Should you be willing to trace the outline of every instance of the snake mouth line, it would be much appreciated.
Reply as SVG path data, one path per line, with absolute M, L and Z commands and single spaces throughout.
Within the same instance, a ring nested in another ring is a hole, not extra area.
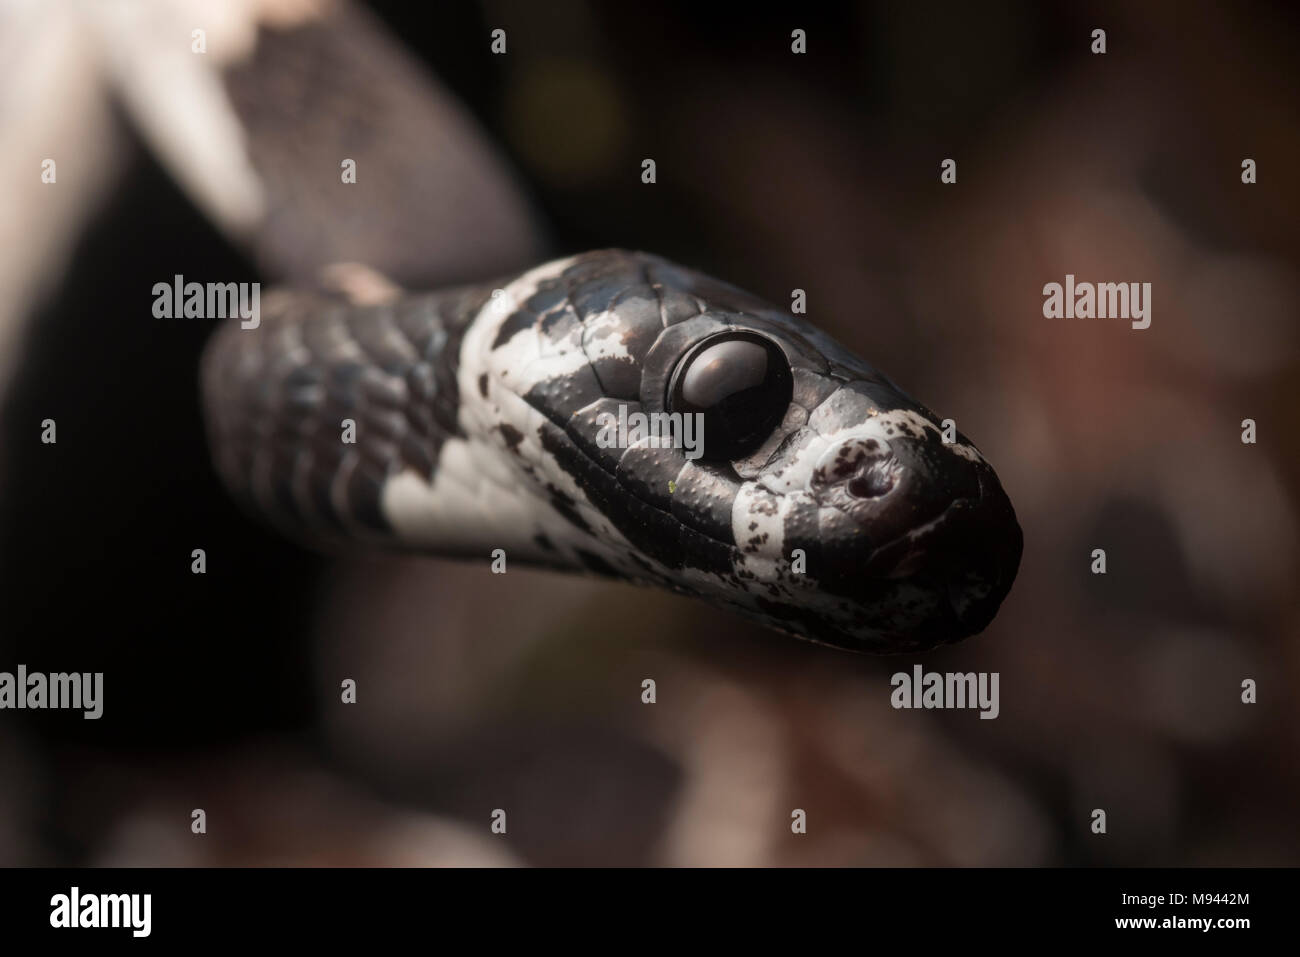
M 953 500 L 937 514 L 921 524 L 902 532 L 882 545 L 875 547 L 865 561 L 854 563 L 859 573 L 875 565 L 890 552 L 902 548 L 904 552 L 891 562 L 888 573 L 871 573 L 868 577 L 881 581 L 923 580 L 932 576 L 922 566 L 908 567 L 908 558 L 923 559 L 937 550 L 928 542 L 924 548 L 908 548 L 918 537 L 938 533 L 941 537 L 945 525 L 964 510 L 973 510 L 987 502 L 986 486 L 981 476 L 978 497 Z M 548 424 L 564 435 L 571 453 L 580 456 L 592 469 L 597 470 L 639 502 L 677 525 L 678 529 L 744 556 L 744 551 L 733 541 L 683 523 L 674 513 L 642 495 L 635 488 L 622 484 L 616 475 L 603 468 L 600 462 L 585 451 L 569 430 L 548 419 Z M 745 482 L 730 463 L 719 463 L 711 466 L 726 478 L 739 484 Z M 809 569 L 808 578 L 815 582 L 840 577 L 833 574 L 818 575 Z M 954 572 L 961 563 L 954 554 L 944 566 L 951 566 Z M 951 590 L 957 586 L 946 577 L 942 581 L 945 589 Z M 994 576 L 995 584 L 1009 578 L 1004 573 Z M 962 529 L 953 529 L 949 537 L 961 537 Z M 1014 575 L 1014 566 L 1009 573 Z
M 954 501 L 942 509 L 939 514 L 875 547 L 867 560 L 867 564 L 874 564 L 892 550 L 896 550 L 905 543 L 913 543 L 917 537 L 939 530 L 952 514 L 958 509 L 976 504 L 980 500 L 963 498 Z M 896 562 L 889 574 L 880 577 L 891 579 L 901 579 L 914 577 L 916 569 L 909 570 L 905 566 L 908 558 L 915 553 L 908 549 Z

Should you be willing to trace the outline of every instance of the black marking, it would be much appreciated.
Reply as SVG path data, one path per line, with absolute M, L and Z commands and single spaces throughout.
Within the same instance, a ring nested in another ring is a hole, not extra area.
M 572 265 L 565 275 L 571 282 L 570 299 L 579 318 L 585 321 L 589 315 L 606 311 L 611 308 L 629 283 L 625 264 L 616 264 L 612 270 L 605 264 L 589 262 Z
M 536 321 L 536 315 L 528 311 L 517 310 L 504 320 L 500 326 L 496 337 L 491 347 L 494 350 L 504 345 L 518 333 L 533 327 Z
M 525 436 L 514 427 L 508 423 L 501 423 L 497 428 L 513 454 L 519 455 L 519 446 Z
M 657 574 L 656 569 L 640 555 L 636 553 L 631 553 L 629 557 L 638 567 L 647 572 Z
M 724 578 L 733 578 L 736 550 L 728 543 L 720 542 L 706 535 L 699 534 L 682 524 L 679 534 L 683 547 L 684 565 L 718 575 Z
M 392 529 L 382 511 L 381 505 L 382 491 L 386 475 L 382 472 L 368 465 L 355 468 L 347 480 L 346 493 L 351 518 L 371 529 L 387 533 Z
M 545 423 L 539 429 L 539 437 L 544 448 L 564 470 L 574 477 L 592 503 L 634 546 L 654 560 L 669 568 L 680 568 L 682 562 L 677 534 L 678 523 L 665 511 L 652 507 L 629 493 L 596 463 L 587 457 L 555 426 Z
M 478 386 L 480 393 L 483 398 L 487 398 L 488 392 L 489 379 L 487 373 L 483 373 L 479 375 Z
M 600 385 L 589 365 L 585 365 L 575 371 L 537 383 L 522 398 L 558 426 L 567 427 L 571 416 L 603 397 Z
M 575 554 L 586 568 L 596 574 L 613 578 L 624 578 L 623 574 L 598 555 L 583 549 L 575 549 Z
M 540 354 L 546 356 L 573 352 L 580 347 L 583 333 L 583 325 L 572 310 L 566 310 L 550 313 L 541 322 Z
M 579 324 L 575 316 L 569 310 L 556 310 L 545 314 L 540 322 L 540 330 L 543 336 L 549 338 L 561 338 L 556 332 L 557 327 L 561 322 L 565 323 L 561 334 L 576 333 Z
M 660 309 L 662 321 L 665 327 L 677 324 L 698 316 L 702 311 L 698 300 L 673 286 L 656 285 L 655 289 L 660 299 Z
M 635 547 L 668 568 L 693 567 L 725 576 L 732 574 L 734 550 L 731 545 L 716 541 L 680 522 L 664 510 L 648 504 L 586 456 L 554 427 L 543 423 L 538 432 L 544 447 L 584 490 L 589 500 Z M 671 450 L 644 450 L 669 455 L 681 455 Z M 660 459 L 661 465 L 671 460 Z
M 679 451 L 668 448 L 654 448 L 646 446 L 633 446 L 622 451 L 615 473 L 617 480 L 627 491 L 641 499 L 671 513 L 672 503 L 669 482 L 675 482 L 683 467 L 684 458 Z
M 562 281 L 554 278 L 541 281 L 538 286 L 537 291 L 530 296 L 526 303 L 527 309 L 537 315 L 541 315 L 565 303 L 568 297 L 567 291 Z
M 697 464 L 688 460 L 676 479 L 676 487 L 672 499 L 672 514 L 683 523 L 715 540 L 729 544 L 733 543 L 732 511 L 740 483 L 723 467 Z
M 632 359 L 624 357 L 601 357 L 591 362 L 591 366 L 604 394 L 609 397 L 630 401 L 638 401 L 641 384 L 641 366 Z
M 591 534 L 593 530 L 576 508 L 576 501 L 570 496 L 549 482 L 546 487 L 549 494 L 552 507 L 571 523 L 582 531 Z M 547 427 L 543 426 L 543 441 L 545 441 L 544 429 Z
M 640 404 L 632 402 L 620 402 L 611 398 L 602 398 L 575 413 L 565 425 L 566 432 L 585 455 L 599 463 L 606 471 L 613 472 L 625 450 L 616 443 L 604 448 L 597 444 L 602 432 L 602 416 L 612 416 L 615 423 L 613 439 L 618 440 L 616 420 L 619 414 L 620 405 L 624 406 L 628 416 L 640 411 Z
M 408 434 L 402 441 L 401 452 L 401 459 L 423 479 L 431 484 L 436 466 L 436 459 L 429 453 L 429 444 L 413 435 Z

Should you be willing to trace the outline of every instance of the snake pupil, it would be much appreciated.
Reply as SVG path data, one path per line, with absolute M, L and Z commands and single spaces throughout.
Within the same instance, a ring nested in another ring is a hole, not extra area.
M 685 355 L 673 376 L 668 398 L 669 412 L 703 415 L 703 454 L 706 459 L 719 460 L 739 458 L 753 451 L 784 418 L 792 395 L 793 380 L 784 352 L 772 341 L 756 333 L 721 333 L 700 342 Z

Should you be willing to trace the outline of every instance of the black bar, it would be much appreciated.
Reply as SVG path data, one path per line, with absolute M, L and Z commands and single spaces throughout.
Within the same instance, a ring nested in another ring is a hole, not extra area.
M 681 942 L 694 926 L 743 938 L 790 932 L 810 938 L 841 931 L 862 944 L 904 937 L 929 945 L 939 941 L 1034 942 L 1092 940 L 1183 943 L 1194 938 L 1242 944 L 1254 933 L 1279 934 L 1288 926 L 1296 881 L 1293 869 L 1208 869 L 1048 870 L 541 870 L 297 869 L 49 869 L 0 871 L 0 921 L 7 942 L 72 940 L 94 946 L 115 939 L 166 944 L 264 941 L 335 945 L 345 939 L 383 938 L 425 940 L 431 951 L 467 938 L 487 942 L 515 931 L 537 941 L 585 936 L 616 948 L 637 935 Z M 149 935 L 137 937 L 131 928 L 51 927 L 59 894 L 69 898 L 75 885 L 83 909 L 88 895 L 149 894 Z

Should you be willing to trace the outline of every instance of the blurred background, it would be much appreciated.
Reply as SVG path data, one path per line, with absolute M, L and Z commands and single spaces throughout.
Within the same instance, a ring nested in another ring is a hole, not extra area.
M 0 670 L 104 671 L 104 714 L 0 711 L 0 864 L 1065 865 L 1300 864 L 1300 606 L 1296 592 L 1300 437 L 1300 317 L 1297 313 L 1300 12 L 1285 3 L 875 3 L 803 5 L 581 2 L 345 5 L 307 0 L 0 3 Z M 648 249 L 786 304 L 793 287 L 807 290 L 810 318 L 971 437 L 998 471 L 1026 533 L 1021 576 L 987 633 L 921 658 L 867 658 L 796 642 L 691 600 L 593 580 L 384 555 L 318 556 L 285 541 L 232 506 L 208 463 L 198 403 L 196 363 L 212 322 L 152 318 L 155 281 L 308 281 L 320 261 L 363 258 L 412 287 L 495 278 L 554 255 L 607 246 Z M 1000 672 L 1001 715 L 891 709 L 889 676 L 918 662 L 928 670 Z M 1042 318 L 1043 284 L 1079 280 L 1152 282 L 1152 325 Z M 339 157 L 358 156 L 358 189 L 338 199 Z M 190 53 L 191 28 L 207 30 L 206 60 Z M 42 158 L 58 159 L 58 185 L 39 182 Z M 1108 574 L 1090 574 L 1092 548 L 1107 550 Z M 942 159 L 957 159 L 958 184 L 940 184 Z M 190 834 L 191 809 L 206 809 L 208 834 Z M 207 550 L 207 574 L 190 574 L 191 549 Z M 791 834 L 791 809 L 807 811 L 808 834 Z M 40 443 L 42 419 L 57 420 L 57 445 Z M 1242 444 L 1242 419 L 1257 420 L 1259 444 Z M 495 808 L 508 811 L 508 834 L 489 833 Z M 807 30 L 807 55 L 789 52 L 794 28 Z M 1107 810 L 1107 834 L 1090 832 L 1092 808 Z M 358 682 L 357 704 L 340 703 L 342 679 Z M 1258 704 L 1241 703 L 1243 679 L 1258 681 Z M 657 681 L 657 704 L 641 703 L 642 679 Z M 1241 183 L 1244 158 L 1257 161 L 1258 184 Z M 1090 53 L 1094 28 L 1106 29 L 1106 55 Z M 659 167 L 655 186 L 639 181 L 645 157 Z M 489 51 L 496 28 L 506 30 L 507 54 Z

